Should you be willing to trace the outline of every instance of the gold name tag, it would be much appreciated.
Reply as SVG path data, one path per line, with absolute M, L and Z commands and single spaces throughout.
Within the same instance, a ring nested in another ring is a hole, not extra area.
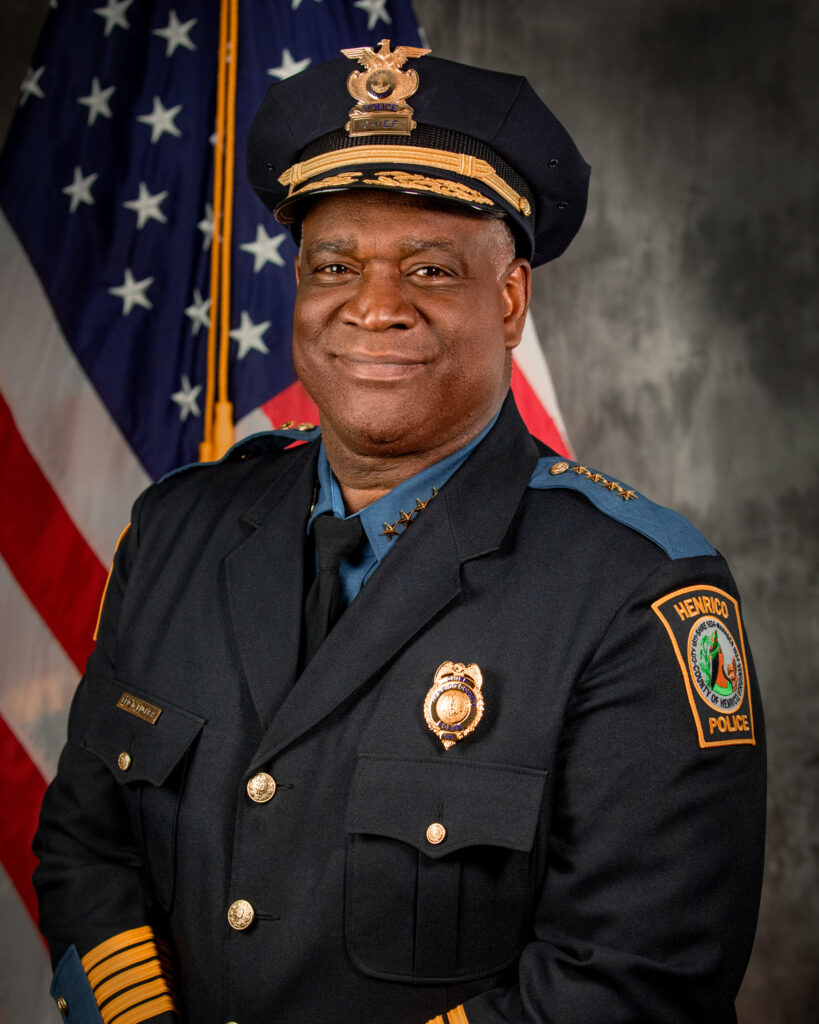
M 349 132 L 350 136 L 393 135 L 404 135 L 409 136 L 414 125 L 410 114 L 402 113 L 393 113 L 381 115 L 363 115 L 357 112 L 351 115 Z
M 162 712 L 162 709 L 139 699 L 125 692 L 123 692 L 117 703 L 117 707 L 128 712 L 152 725 L 155 724 Z

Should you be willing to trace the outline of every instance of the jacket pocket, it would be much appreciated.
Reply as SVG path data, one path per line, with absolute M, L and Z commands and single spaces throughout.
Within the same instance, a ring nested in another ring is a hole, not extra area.
M 497 972 L 517 957 L 525 942 L 533 912 L 535 884 L 532 851 L 547 773 L 536 769 L 442 758 L 410 759 L 362 754 L 359 758 L 347 809 L 347 871 L 345 929 L 348 952 L 359 969 L 377 977 L 441 984 L 480 978 Z
M 170 911 L 173 898 L 175 870 L 175 840 L 179 802 L 184 784 L 187 757 L 205 723 L 204 719 L 143 691 L 136 691 L 114 684 L 110 687 L 111 703 L 102 708 L 81 740 L 82 747 L 102 760 L 121 787 L 157 900 L 165 911 Z

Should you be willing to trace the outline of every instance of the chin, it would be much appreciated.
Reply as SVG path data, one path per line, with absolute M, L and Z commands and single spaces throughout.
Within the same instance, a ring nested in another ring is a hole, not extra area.
M 333 424 L 334 430 L 347 446 L 361 454 L 373 454 L 393 455 L 428 447 L 431 434 L 434 444 L 434 433 L 430 419 L 422 414 L 405 412 L 395 403 L 385 403 L 386 408 L 379 408 L 379 403 L 372 402 L 359 409 L 352 405 L 336 418 Z

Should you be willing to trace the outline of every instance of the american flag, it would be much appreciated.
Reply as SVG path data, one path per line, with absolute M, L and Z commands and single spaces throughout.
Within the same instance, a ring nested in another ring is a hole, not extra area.
M 44 787 L 55 771 L 71 696 L 89 651 L 108 564 L 134 498 L 153 478 L 196 458 L 202 437 L 210 302 L 210 249 L 214 239 L 213 180 L 220 3 L 169 0 L 52 0 L 46 26 L 21 87 L 19 107 L 0 162 L 0 464 L 3 493 L 0 539 L 0 1021 L 39 1022 L 53 1019 L 47 953 L 37 933 L 30 844 Z M 229 381 L 238 437 L 289 420 L 315 419 L 316 411 L 296 381 L 288 350 L 294 284 L 292 240 L 243 183 L 244 134 L 267 85 L 350 48 L 388 37 L 403 44 L 421 44 L 410 0 L 244 0 L 239 9 L 236 115 L 236 173 L 231 260 Z M 533 432 L 563 451 L 567 446 L 549 374 L 532 326 L 528 325 L 512 379 L 519 405 Z

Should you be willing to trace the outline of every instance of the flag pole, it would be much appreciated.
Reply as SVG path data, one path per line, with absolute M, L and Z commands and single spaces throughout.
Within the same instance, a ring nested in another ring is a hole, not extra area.
M 208 332 L 203 442 L 199 446 L 199 461 L 210 461 L 220 458 L 233 442 L 232 406 L 227 397 L 230 307 L 230 251 L 232 231 L 232 211 L 234 160 L 236 75 L 238 51 L 238 0 L 221 0 L 218 52 L 216 109 L 216 133 L 214 149 L 213 231 L 210 267 L 211 316 Z M 219 355 L 217 378 L 217 335 Z

